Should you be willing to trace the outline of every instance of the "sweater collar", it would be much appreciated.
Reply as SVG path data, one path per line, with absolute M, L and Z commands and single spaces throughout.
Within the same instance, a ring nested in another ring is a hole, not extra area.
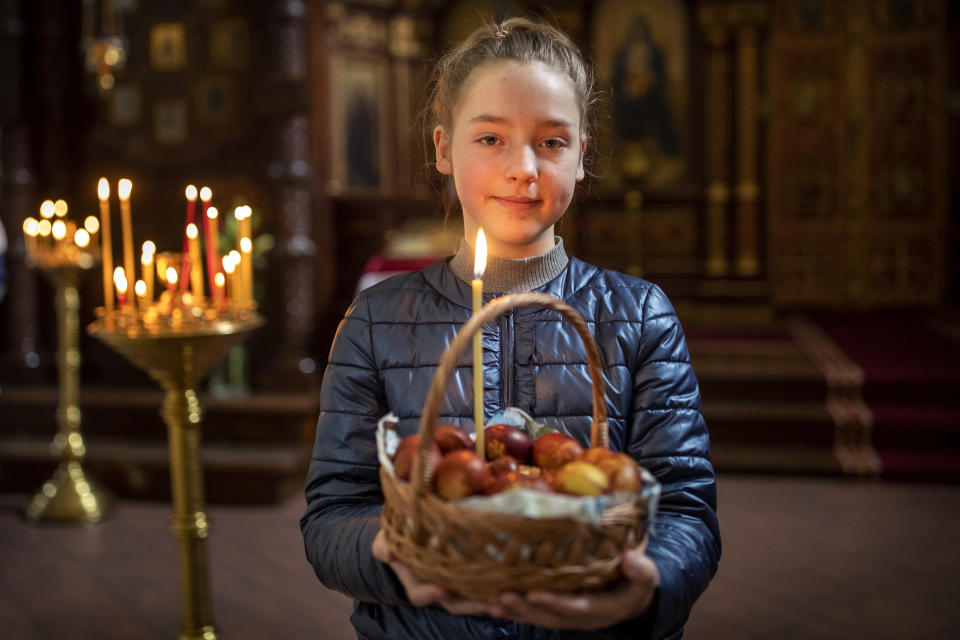
M 562 238 L 556 235 L 554 247 L 541 255 L 520 259 L 508 259 L 489 256 L 483 278 L 483 288 L 485 292 L 510 293 L 530 291 L 541 287 L 555 278 L 566 268 L 569 259 L 564 249 Z M 450 260 L 449 265 L 451 272 L 461 281 L 469 283 L 473 280 L 474 256 L 473 248 L 461 237 L 459 250 Z

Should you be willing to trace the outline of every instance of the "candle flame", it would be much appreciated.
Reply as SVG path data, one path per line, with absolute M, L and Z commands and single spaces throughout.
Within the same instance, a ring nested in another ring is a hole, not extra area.
M 212 198 L 212 190 L 208 187 L 202 187 L 199 192 L 201 200 L 205 202 L 209 202 Z
M 99 200 L 104 201 L 108 199 L 110 194 L 110 189 L 108 180 L 104 177 L 101 177 L 98 183 L 98 196 Z
M 148 268 L 151 264 L 153 260 L 154 254 L 146 251 L 144 251 L 141 256 L 141 264 L 145 267 L 143 268 Z
M 59 241 L 64 239 L 66 235 L 66 227 L 65 223 L 61 220 L 56 220 L 52 225 L 52 234 L 55 239 Z
M 132 188 L 132 183 L 129 179 L 123 178 L 118 181 L 117 191 L 119 199 L 123 201 L 129 199 Z
M 186 234 L 189 239 L 194 239 L 198 237 L 198 230 L 196 224 L 190 222 L 186 227 Z
M 210 206 L 207 211 L 207 216 L 211 219 L 216 219 L 218 216 L 218 211 L 216 207 L 212 206 Z
M 233 274 L 235 269 L 236 264 L 232 256 L 228 254 L 222 258 L 222 264 L 224 271 L 228 274 Z
M 68 206 L 65 200 L 61 199 L 57 199 L 54 204 L 54 210 L 57 217 L 61 217 L 65 216 L 68 210 Z
M 23 222 L 23 230 L 25 234 L 31 237 L 35 237 L 38 232 L 38 222 L 35 218 L 29 217 Z
M 166 270 L 166 279 L 169 284 L 174 285 L 178 282 L 178 275 L 176 269 L 173 267 L 168 267 Z
M 197 187 L 191 184 L 186 187 L 185 191 L 185 195 L 188 200 L 194 201 L 197 199 L 198 193 Z
M 142 245 L 142 250 L 143 254 L 148 254 L 152 256 L 156 251 L 156 246 L 154 242 L 147 240 Z
M 135 292 L 137 296 L 144 296 L 146 293 L 146 285 L 145 281 L 141 280 L 137 280 L 135 284 Z
M 42 218 L 52 218 L 55 213 L 55 206 L 52 200 L 46 200 L 41 204 L 40 211 Z
M 225 277 L 223 273 L 217 272 L 214 277 L 215 286 L 219 287 L 223 287 L 225 282 Z
M 114 282 L 119 292 L 124 293 L 126 292 L 128 283 L 125 275 L 123 267 L 116 267 L 113 276 Z
M 95 216 L 91 215 L 85 218 L 84 223 L 84 227 L 89 234 L 94 234 L 98 232 L 99 228 L 99 220 Z
M 249 237 L 242 237 L 240 240 L 240 247 L 242 252 L 247 254 L 251 253 L 252 249 L 252 243 Z
M 475 246 L 475 263 L 474 274 L 476 279 L 482 279 L 485 270 L 487 259 L 487 247 L 484 233 L 482 229 L 479 229 L 477 235 Z
M 236 249 L 229 251 L 229 255 L 233 261 L 235 265 L 238 264 L 241 258 L 240 254 Z
M 238 221 L 242 220 L 244 217 L 244 207 L 243 205 L 235 207 L 234 214 L 235 219 Z
M 87 247 L 90 241 L 90 235 L 85 229 L 81 228 L 76 231 L 74 235 L 74 241 L 77 246 L 81 248 Z
M 44 219 L 38 222 L 38 232 L 41 237 L 46 237 L 50 235 L 52 226 L 49 220 Z

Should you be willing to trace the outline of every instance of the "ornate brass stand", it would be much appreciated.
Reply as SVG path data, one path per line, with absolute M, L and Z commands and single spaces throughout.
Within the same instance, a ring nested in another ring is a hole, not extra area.
M 212 640 L 216 638 L 211 612 L 205 543 L 209 533 L 209 524 L 205 513 L 201 465 L 199 457 L 201 410 L 194 387 L 230 349 L 263 324 L 263 320 L 253 311 L 229 320 L 219 320 L 200 327 L 177 330 L 146 331 L 142 328 L 123 329 L 106 323 L 102 318 L 89 327 L 90 333 L 108 344 L 154 378 L 167 392 L 160 412 L 168 427 L 173 513 L 172 529 L 179 543 L 183 617 L 179 636 L 181 640 Z
M 58 430 L 50 446 L 51 452 L 61 460 L 52 476 L 33 497 L 26 508 L 25 515 L 29 521 L 95 522 L 107 515 L 113 504 L 112 494 L 95 483 L 87 474 L 82 465 L 86 452 L 84 440 L 80 432 L 81 414 L 79 403 L 79 373 L 81 356 L 79 346 L 79 301 L 78 284 L 81 273 L 95 264 L 92 259 L 84 263 L 40 264 L 41 271 L 49 278 L 56 291 L 55 300 L 58 334 L 57 362 L 58 370 L 58 401 L 57 416 Z

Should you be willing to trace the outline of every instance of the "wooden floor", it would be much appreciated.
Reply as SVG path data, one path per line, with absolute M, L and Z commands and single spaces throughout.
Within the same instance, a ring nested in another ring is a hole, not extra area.
M 725 548 L 718 575 L 694 609 L 685 638 L 718 640 L 855 638 L 913 640 L 956 638 L 960 623 L 960 486 L 914 485 L 827 479 L 729 475 L 720 477 L 720 515 Z M 22 519 L 23 494 L 0 494 L 0 628 L 8 639 L 176 639 L 180 608 L 176 549 L 169 528 L 170 506 L 155 502 L 121 502 L 111 519 L 87 527 L 31 526 Z M 320 586 L 304 558 L 298 523 L 303 501 L 298 497 L 272 508 L 211 506 L 208 511 L 213 527 L 209 547 L 214 619 L 221 639 L 267 638 L 340 640 L 354 637 L 348 621 L 351 601 Z

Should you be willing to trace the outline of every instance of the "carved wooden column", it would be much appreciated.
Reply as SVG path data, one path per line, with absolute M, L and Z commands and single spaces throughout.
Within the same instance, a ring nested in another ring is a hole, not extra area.
M 707 181 L 706 202 L 706 246 L 705 271 L 707 276 L 725 276 L 729 271 L 727 221 L 727 211 L 730 198 L 728 160 L 731 139 L 729 127 L 730 117 L 730 90 L 729 57 L 727 49 L 729 35 L 724 9 L 714 4 L 700 8 L 699 18 L 708 46 L 706 69 L 706 177 Z
M 278 363 L 259 381 L 266 387 L 293 390 L 312 388 L 316 383 L 316 364 L 311 355 L 311 344 L 315 325 L 316 249 L 313 224 L 312 169 L 310 161 L 311 133 L 310 129 L 307 48 L 307 7 L 301 0 L 292 0 L 279 4 L 271 19 L 271 48 L 277 57 L 272 61 L 271 78 L 278 94 L 288 97 L 277 121 L 275 154 L 267 167 L 268 177 L 274 181 L 277 204 L 276 234 L 277 240 L 276 254 L 281 274 L 274 284 L 279 289 L 273 298 L 279 310 Z
M 846 97 L 844 130 L 845 144 L 844 168 L 847 178 L 844 185 L 845 197 L 837 203 L 843 212 L 840 216 L 844 223 L 844 263 L 846 267 L 846 278 L 844 296 L 855 303 L 860 303 L 866 295 L 867 286 L 865 268 L 867 261 L 866 243 L 862 239 L 867 235 L 870 224 L 867 202 L 869 201 L 870 163 L 867 152 L 866 123 L 869 98 L 867 53 L 866 49 L 867 25 L 870 8 L 864 0 L 855 0 L 844 5 L 848 9 L 846 27 L 846 50 L 845 87 Z
M 736 249 L 736 275 L 748 277 L 760 275 L 759 248 L 760 223 L 758 213 L 759 195 L 758 154 L 758 121 L 757 117 L 759 64 L 759 28 L 766 18 L 766 6 L 752 3 L 731 7 L 731 19 L 736 30 L 737 68 L 737 165 L 735 245 Z

